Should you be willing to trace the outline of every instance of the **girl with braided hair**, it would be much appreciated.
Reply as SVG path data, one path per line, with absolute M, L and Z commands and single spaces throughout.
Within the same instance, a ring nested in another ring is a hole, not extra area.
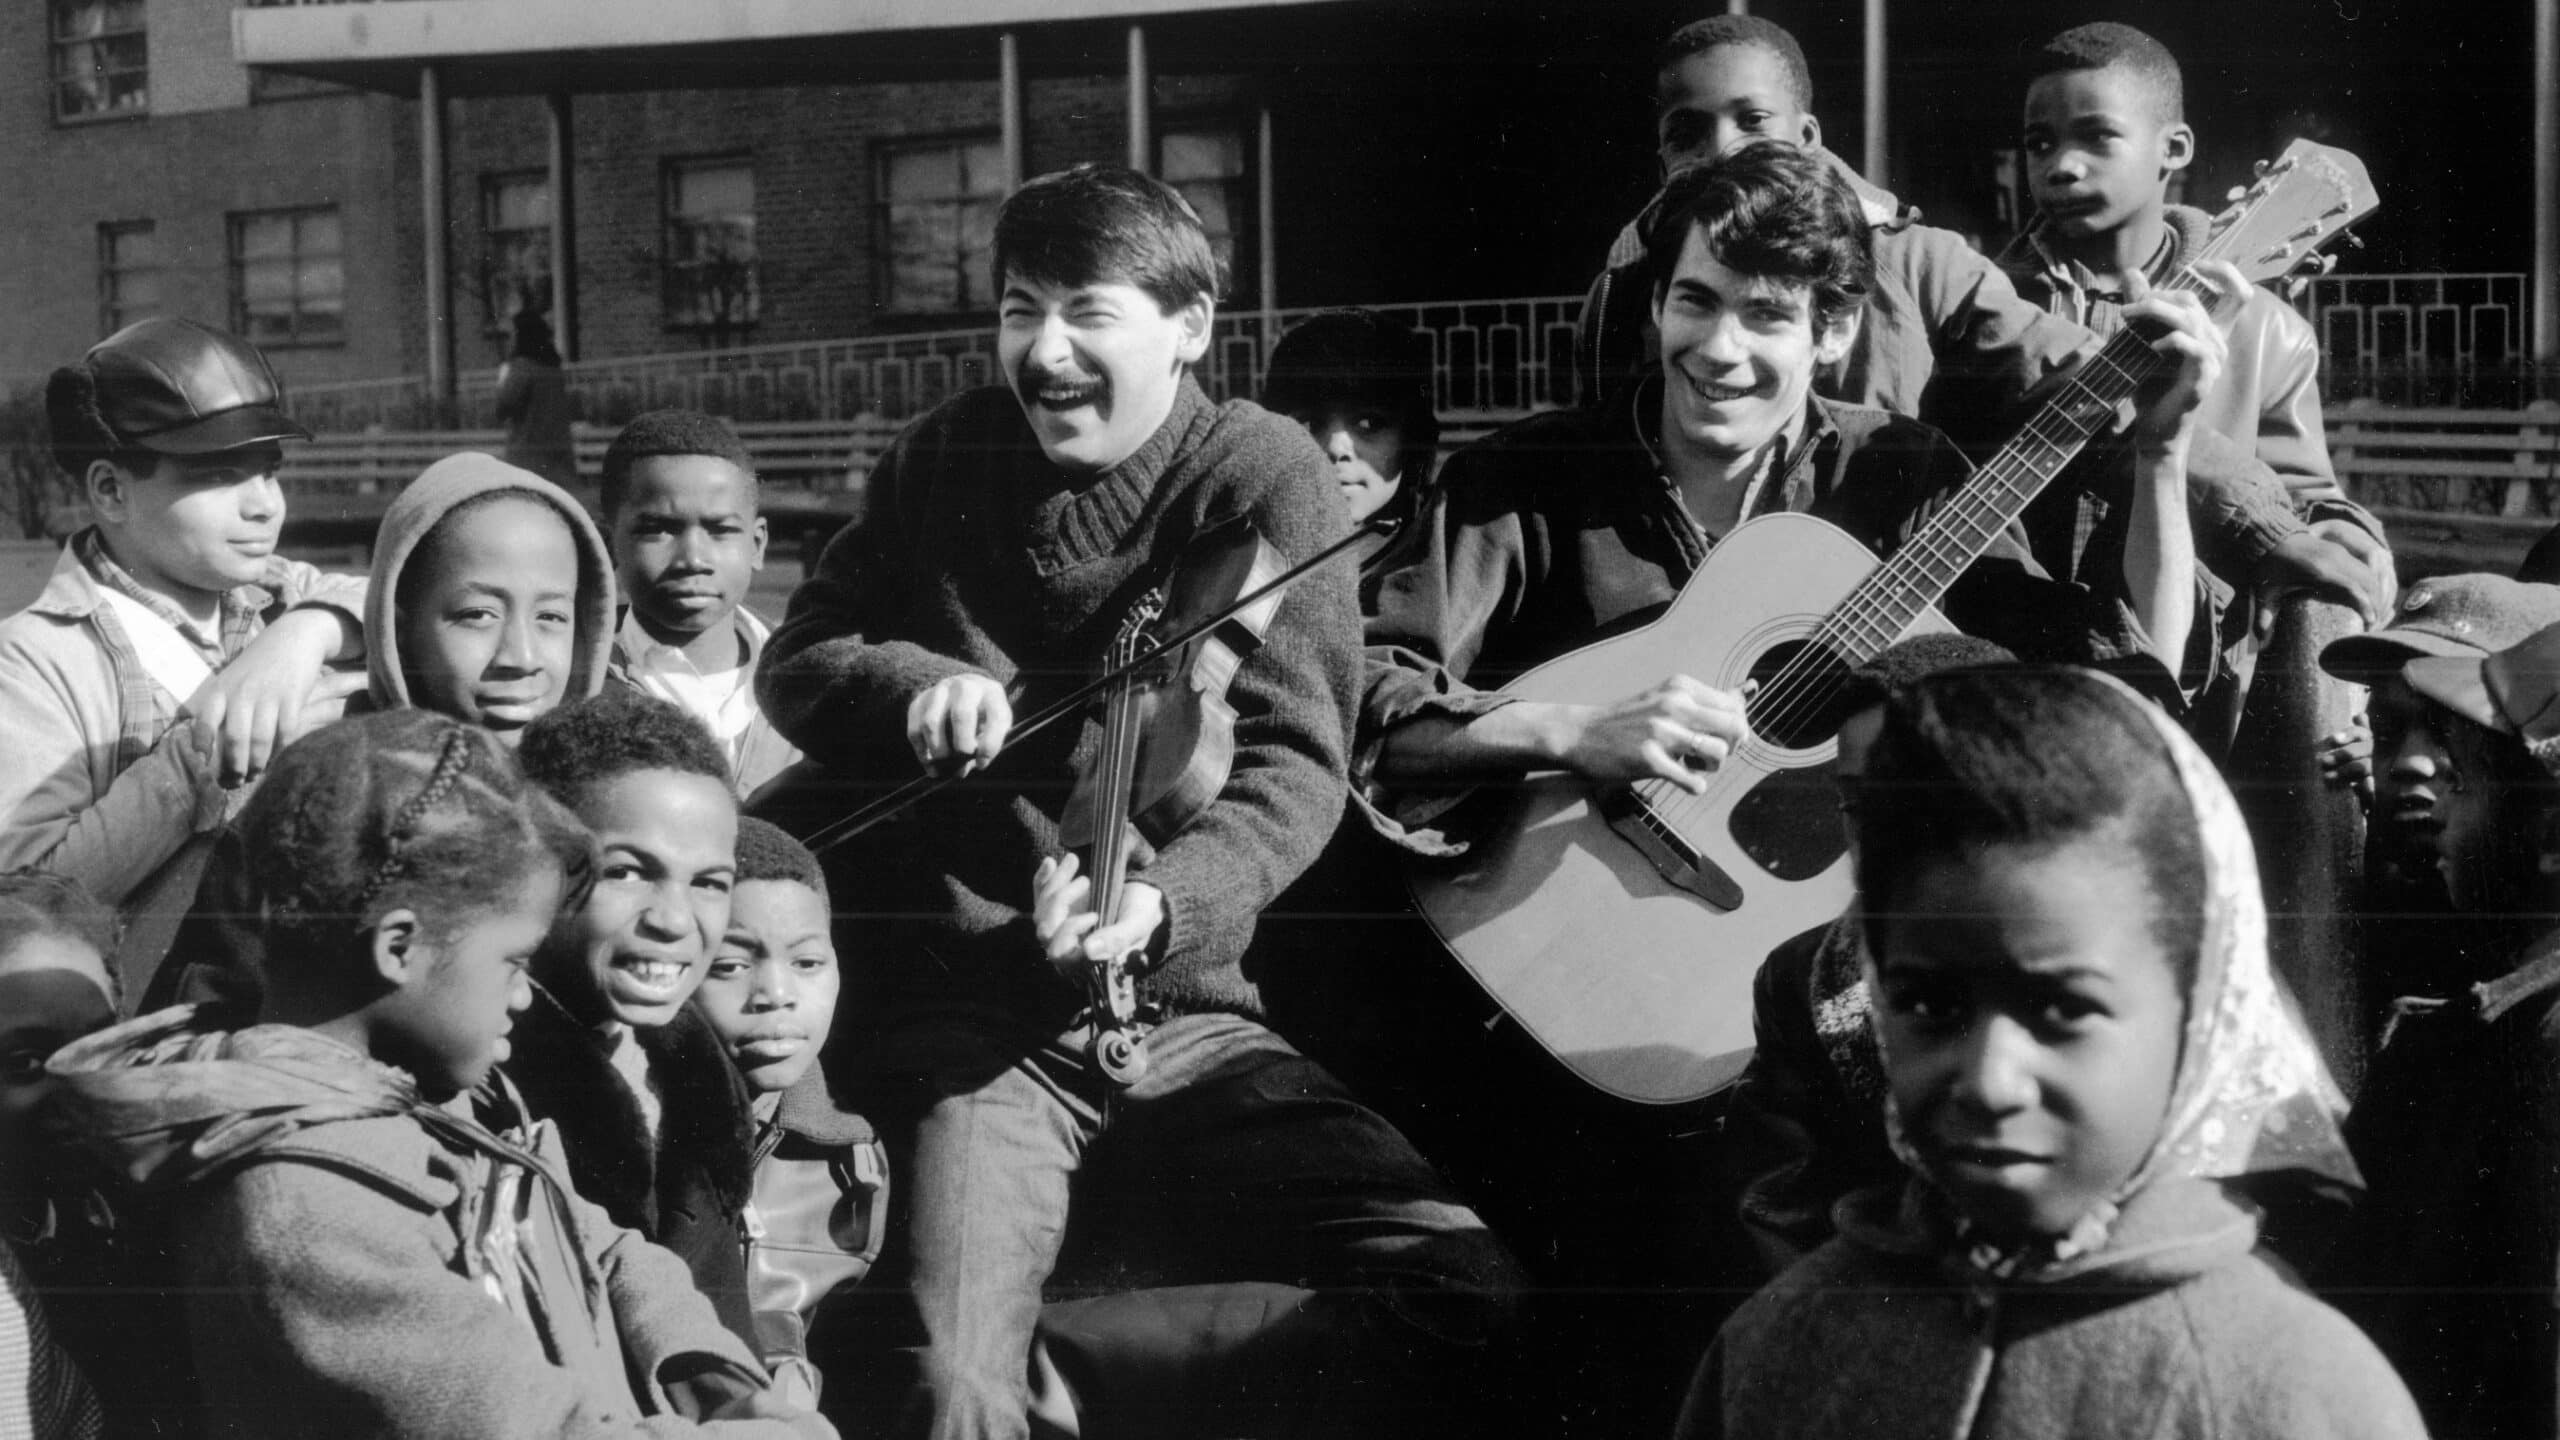
M 487 731 L 415 709 L 346 720 L 289 748 L 242 817 L 246 855 L 261 894 L 267 981 L 258 1024 L 230 1033 L 200 1029 L 189 1006 L 146 1016 L 72 1044 L 52 1060 L 58 1121 L 122 1183 L 123 1215 L 151 1240 L 133 1253 L 167 1255 L 136 1332 L 174 1343 L 135 1345 L 111 1403 L 155 1405 L 156 1434 L 829 1437 L 826 1423 L 777 1399 L 751 1353 L 720 1325 L 677 1259 L 611 1219 L 572 1190 L 556 1133 L 527 1121 L 501 1075 L 514 1019 L 531 1001 L 527 967 L 555 919 L 591 887 L 590 839 L 572 816 L 532 785 Z

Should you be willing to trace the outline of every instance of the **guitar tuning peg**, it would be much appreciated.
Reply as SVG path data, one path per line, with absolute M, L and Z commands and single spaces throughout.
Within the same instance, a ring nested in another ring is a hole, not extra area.
M 2263 158 L 2253 162 L 2253 175 L 2260 177 L 2266 176 L 2272 167 L 2270 162 Z
M 2228 202 L 2236 204 L 2242 201 L 2249 193 L 2246 187 L 2235 186 L 2230 188 L 2225 197 Z
M 2318 265 L 2319 272 L 2324 276 L 2335 271 L 2339 257 L 2334 253 L 2325 253 L 2319 256 Z
M 2349 246 L 2359 249 L 2364 248 L 2365 243 L 2359 234 L 2349 231 L 2342 237 Z
M 2272 247 L 2260 255 L 2256 263 L 2262 265 L 2271 265 L 2280 261 L 2288 261 L 2294 254 L 2294 247 L 2289 244 Z
M 2310 276 L 2294 274 L 2287 277 L 2283 283 L 2283 298 L 2289 303 L 2298 302 L 2310 286 Z

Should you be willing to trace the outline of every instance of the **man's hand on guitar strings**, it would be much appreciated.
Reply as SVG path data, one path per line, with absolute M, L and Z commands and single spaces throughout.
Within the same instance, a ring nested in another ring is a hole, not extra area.
M 1693 794 L 1703 794 L 1710 774 L 1749 736 L 1743 693 L 1717 689 L 1686 675 L 1675 675 L 1652 689 L 1605 706 L 1573 707 L 1572 732 L 1561 748 L 1563 763 L 1584 777 L 1602 782 L 1629 782 L 1659 777 Z
M 1091 880 L 1081 873 L 1078 858 L 1071 854 L 1042 859 L 1035 872 L 1033 914 L 1035 933 L 1049 962 L 1062 967 L 1142 954 L 1164 921 L 1163 892 L 1143 882 L 1129 881 L 1123 887 L 1120 919 L 1110 927 L 1102 927 L 1092 905 Z
M 1012 708 L 1002 686 L 992 678 L 975 672 L 948 677 L 918 693 L 909 704 L 906 735 L 921 765 L 930 772 L 969 775 L 981 770 L 1001 752 L 1013 721 Z

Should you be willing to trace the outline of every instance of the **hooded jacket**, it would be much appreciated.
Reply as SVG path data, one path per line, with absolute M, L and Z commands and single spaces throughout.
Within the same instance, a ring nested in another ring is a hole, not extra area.
M 2417 1440 L 2426 1433 L 2405 1388 L 2354 1324 L 2295 1286 L 2255 1252 L 2257 1220 L 2210 1181 L 2182 1180 L 2149 1186 L 2127 1202 L 2102 1249 L 2023 1281 L 1997 1280 L 1968 1266 L 1943 1205 L 1918 1181 L 1901 1196 L 1871 1191 L 1840 1207 L 1841 1233 L 1748 1302 L 1723 1329 L 1695 1380 L 1677 1433 L 1680 1440 L 1725 1436 L 1973 1437 L 1977 1440 L 2266 1437 L 2364 1437 Z
M 127 1186 L 129 1211 L 165 1225 L 203 1431 L 258 1436 L 812 1436 L 830 1433 L 815 1419 L 695 1423 L 685 1419 L 762 1392 L 764 1378 L 745 1348 L 719 1325 L 674 1258 L 607 1219 L 568 1188 L 549 1126 L 501 1135 L 421 1098 L 412 1079 L 312 1030 L 266 1025 L 231 1034 L 197 1032 L 184 1008 L 140 1018 L 70 1045 L 52 1059 L 57 1126 Z
M 495 492 L 517 492 L 551 507 L 568 524 L 579 555 L 575 642 L 565 698 L 578 699 L 598 694 L 606 681 L 617 613 L 613 563 L 601 533 L 579 500 L 539 476 L 481 452 L 465 450 L 432 463 L 404 488 L 386 511 L 377 535 L 365 619 L 369 643 L 370 696 L 378 708 L 412 705 L 395 623 L 399 582 L 414 553 L 433 527 L 464 502 Z
M 438 522 L 467 500 L 493 493 L 520 493 L 552 508 L 567 523 L 579 554 L 575 641 L 565 700 L 594 696 L 607 682 L 615 619 L 614 569 L 600 532 L 576 499 L 540 477 L 479 452 L 460 452 L 432 463 L 393 500 L 380 526 L 363 610 L 368 643 L 368 702 L 378 710 L 412 705 L 399 640 L 396 609 L 400 578 L 418 546 Z M 264 944 L 256 926 L 259 909 L 236 831 L 226 827 L 214 838 L 195 899 L 142 996 L 141 1014 L 179 1003 L 204 1006 L 208 1025 L 243 1027 L 255 1018 L 263 987 L 259 976 Z
M 1887 1089 L 1887 1136 L 1913 1174 L 1906 1185 L 1855 1194 L 1832 1212 L 1840 1233 L 1745 1304 L 1716 1337 L 1685 1404 L 1678 1437 L 1821 1435 L 1965 1437 L 2422 1437 L 2426 1431 L 2400 1379 L 2363 1334 L 2257 1254 L 2259 1220 L 2223 1187 L 2256 1176 L 2303 1175 L 2350 1187 L 2360 1179 L 2336 1129 L 2343 1102 L 2279 990 L 2266 955 L 2266 918 L 2251 843 L 2236 802 L 2201 751 L 2167 716 L 2106 676 L 2089 676 L 2165 745 L 2194 816 L 2203 871 L 2201 926 L 2175 1070 L 2159 1134 L 2133 1172 L 2064 1234 L 2001 1245 L 1975 1229 L 1930 1181 Z M 1879 992 L 1873 953 L 1864 957 L 1868 991 Z M 1890 1074 L 1889 1031 L 1876 1032 Z

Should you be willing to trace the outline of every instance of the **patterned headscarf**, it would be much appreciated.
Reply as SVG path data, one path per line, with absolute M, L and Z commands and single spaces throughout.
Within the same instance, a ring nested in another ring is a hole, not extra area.
M 2251 839 L 2232 793 L 2201 750 L 2166 714 L 2115 678 L 2093 672 L 2070 672 L 2142 720 L 2168 751 L 2197 824 L 2205 879 L 2200 949 L 2187 1002 L 2183 1043 L 2160 1137 L 2124 1184 L 2065 1237 L 2028 1255 L 1976 1250 L 1977 1266 L 2006 1275 L 2087 1255 L 2102 1246 L 2123 1203 L 2151 1184 L 2174 1178 L 2223 1179 L 2279 1171 L 2303 1171 L 2352 1188 L 2363 1185 L 2338 1127 L 2347 1105 L 2303 1024 L 2280 990 L 2269 961 L 2266 916 Z M 1889 1097 L 1886 1117 L 1894 1151 L 1917 1173 L 1924 1173 Z M 1866 961 L 1869 988 L 1878 994 L 1875 957 Z

